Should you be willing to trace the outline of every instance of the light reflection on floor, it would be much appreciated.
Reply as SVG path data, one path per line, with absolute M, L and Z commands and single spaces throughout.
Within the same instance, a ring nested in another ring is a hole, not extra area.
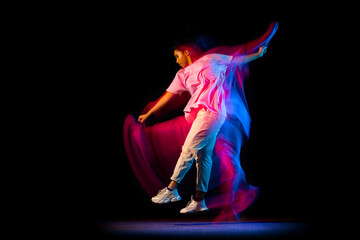
M 230 222 L 215 223 L 200 221 L 175 221 L 171 220 L 165 221 L 148 221 L 128 221 L 110 222 L 102 223 L 100 228 L 103 233 L 108 236 L 116 237 L 162 238 L 229 238 L 244 238 L 285 237 L 290 237 L 304 235 L 310 228 L 310 224 L 299 222 L 265 221 L 252 221 Z

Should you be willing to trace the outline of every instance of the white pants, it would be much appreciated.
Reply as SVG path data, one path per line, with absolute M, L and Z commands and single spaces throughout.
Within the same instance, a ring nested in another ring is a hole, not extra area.
M 212 164 L 212 157 L 217 135 L 221 127 L 225 120 L 225 118 L 206 109 L 201 109 L 198 113 L 194 121 L 182 147 L 182 151 L 175 167 L 171 180 L 172 180 L 178 183 L 181 181 L 192 165 L 195 159 L 197 169 L 196 184 L 196 190 L 199 191 L 207 192 L 209 183 Z

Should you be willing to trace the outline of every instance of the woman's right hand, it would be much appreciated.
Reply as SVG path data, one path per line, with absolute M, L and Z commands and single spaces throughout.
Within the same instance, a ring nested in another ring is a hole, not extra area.
M 151 114 L 147 113 L 147 114 L 140 115 L 138 118 L 138 122 L 142 124 Z

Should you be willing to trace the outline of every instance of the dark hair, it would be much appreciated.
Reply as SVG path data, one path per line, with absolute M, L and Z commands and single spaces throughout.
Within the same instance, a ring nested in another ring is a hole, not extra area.
M 181 50 L 181 47 L 186 46 L 192 47 L 195 45 L 199 48 L 204 52 L 216 46 L 216 42 L 214 38 L 211 36 L 207 34 L 198 26 L 193 25 L 189 25 L 186 29 L 179 34 L 176 38 L 173 45 L 174 50 Z

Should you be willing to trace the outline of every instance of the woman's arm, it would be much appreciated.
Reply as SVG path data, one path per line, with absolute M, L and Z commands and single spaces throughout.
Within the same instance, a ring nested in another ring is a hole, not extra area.
M 140 123 L 142 123 L 155 112 L 164 107 L 171 99 L 174 95 L 175 94 L 166 91 L 164 95 L 161 98 L 155 105 L 155 106 L 150 109 L 147 113 L 139 116 L 138 121 Z
M 233 62 L 237 63 L 235 64 L 247 63 L 263 56 L 266 51 L 267 47 L 263 46 L 262 46 L 258 49 L 260 50 L 256 53 L 243 56 L 237 57 L 235 57 Z

